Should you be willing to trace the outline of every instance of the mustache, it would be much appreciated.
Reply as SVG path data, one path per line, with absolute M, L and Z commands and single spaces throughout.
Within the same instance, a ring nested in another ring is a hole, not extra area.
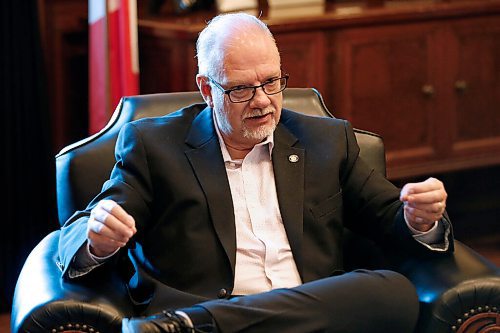
M 248 112 L 244 114 L 243 118 L 245 119 L 255 117 L 264 116 L 275 112 L 275 108 L 272 107 L 268 107 L 264 109 L 255 109 Z

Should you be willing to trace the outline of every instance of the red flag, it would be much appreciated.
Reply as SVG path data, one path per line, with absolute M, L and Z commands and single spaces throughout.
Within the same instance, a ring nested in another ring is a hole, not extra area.
M 90 135 L 102 129 L 109 120 L 113 111 L 122 96 L 139 94 L 139 75 L 137 33 L 137 7 L 136 0 L 89 0 L 89 127 Z

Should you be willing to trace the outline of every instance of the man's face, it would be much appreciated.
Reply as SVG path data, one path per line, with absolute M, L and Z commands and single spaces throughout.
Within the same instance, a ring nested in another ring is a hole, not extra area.
M 217 122 L 226 144 L 236 148 L 249 148 L 262 141 L 273 132 L 280 118 L 282 105 L 282 93 L 267 96 L 261 88 L 257 89 L 254 97 L 250 101 L 241 103 L 234 103 L 229 100 L 229 96 L 225 95 L 222 91 L 214 86 L 212 90 L 213 106 Z M 222 70 L 219 78 L 214 78 L 226 89 L 244 86 L 254 86 L 262 84 L 270 80 L 281 76 L 280 57 L 274 42 L 267 36 L 261 33 L 242 36 L 233 40 L 226 49 L 222 62 Z

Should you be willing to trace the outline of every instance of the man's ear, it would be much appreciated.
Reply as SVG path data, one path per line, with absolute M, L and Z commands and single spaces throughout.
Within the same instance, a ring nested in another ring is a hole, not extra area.
M 210 85 L 207 77 L 199 74 L 197 74 L 196 78 L 196 82 L 198 86 L 200 92 L 203 98 L 204 99 L 208 106 L 213 107 L 213 101 L 211 87 Z

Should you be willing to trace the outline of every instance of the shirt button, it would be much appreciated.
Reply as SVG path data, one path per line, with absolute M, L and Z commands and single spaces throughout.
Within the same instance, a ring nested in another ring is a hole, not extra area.
M 219 290 L 217 296 L 222 299 L 222 298 L 226 298 L 227 297 L 229 293 L 228 293 L 227 289 L 223 288 Z

